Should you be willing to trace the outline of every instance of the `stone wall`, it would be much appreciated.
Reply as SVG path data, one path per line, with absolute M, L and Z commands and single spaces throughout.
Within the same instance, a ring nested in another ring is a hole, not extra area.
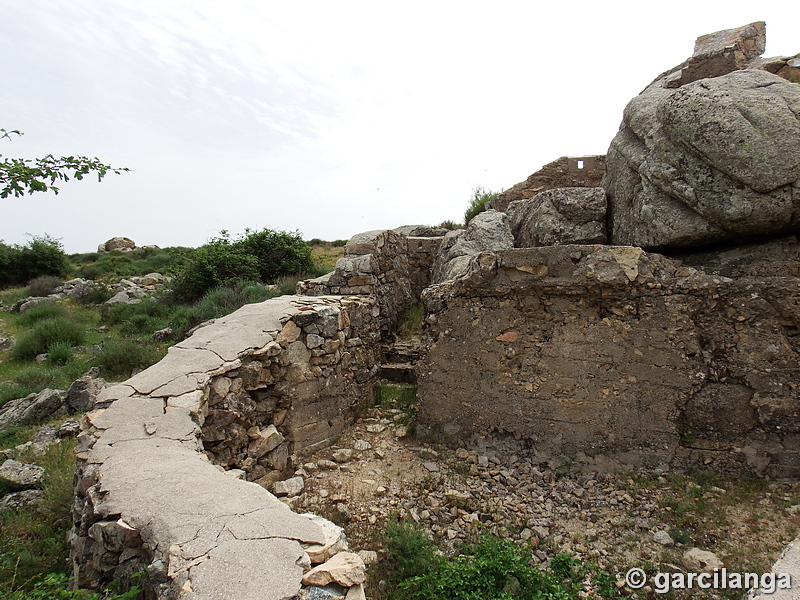
M 295 598 L 312 563 L 327 561 L 334 553 L 320 550 L 330 541 L 318 518 L 295 514 L 265 488 L 279 492 L 277 481 L 291 474 L 299 457 L 333 442 L 342 431 L 354 404 L 372 401 L 378 368 L 379 310 L 374 298 L 286 296 L 247 306 L 205 327 L 173 348 L 163 360 L 121 384 L 102 391 L 97 403 L 103 407 L 86 415 L 77 448 L 76 492 L 71 537 L 71 558 L 78 585 L 98 589 L 115 579 L 125 581 L 130 574 L 146 569 L 150 579 L 148 597 L 163 599 L 253 598 L 257 600 Z
M 601 470 L 647 466 L 681 467 L 697 466 L 714 471 L 780 478 L 800 476 L 799 364 L 800 280 L 796 277 L 745 276 L 734 279 L 705 273 L 635 247 L 557 246 L 481 253 L 473 258 L 466 276 L 428 288 L 423 295 L 431 346 L 418 370 L 420 424 L 458 440 L 490 432 L 508 433 L 533 445 L 542 459 L 570 460 L 588 468 Z
M 335 271 L 318 278 L 300 282 L 297 289 L 299 294 L 314 296 L 319 295 L 335 295 L 364 294 L 375 295 L 380 309 L 381 331 L 384 337 L 389 336 L 410 306 L 416 302 L 422 289 L 430 282 L 432 262 L 441 243 L 442 237 L 407 237 L 393 230 L 377 230 L 354 235 L 345 246 L 344 257 L 337 261 Z

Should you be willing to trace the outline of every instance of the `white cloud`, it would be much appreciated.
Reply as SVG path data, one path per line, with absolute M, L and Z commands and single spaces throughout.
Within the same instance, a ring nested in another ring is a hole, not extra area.
M 761 19 L 768 20 L 768 56 L 799 51 L 785 4 L 729 2 L 724 10 L 679 0 L 657 14 L 637 2 L 573 2 L 554 5 L 514 2 L 407 2 L 400 4 L 308 1 L 300 3 L 167 0 L 28 0 L 7 5 L 0 27 L 0 64 L 6 84 L 0 91 L 5 127 L 25 130 L 25 138 L 0 146 L 7 155 L 84 154 L 133 168 L 131 173 L 102 182 L 68 185 L 58 198 L 38 196 L 7 202 L 7 218 L 0 222 L 0 239 L 22 243 L 26 231 L 63 237 L 69 251 L 87 251 L 111 235 L 127 235 L 142 243 L 198 245 L 217 230 L 268 227 L 302 230 L 308 237 L 343 238 L 365 229 L 460 218 L 473 186 L 509 187 L 559 155 L 605 153 L 628 100 L 661 72 L 690 56 L 697 35 Z

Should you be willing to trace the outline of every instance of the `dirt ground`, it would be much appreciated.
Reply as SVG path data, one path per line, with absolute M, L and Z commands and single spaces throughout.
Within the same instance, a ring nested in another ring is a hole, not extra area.
M 800 485 L 789 483 L 720 478 L 701 473 L 691 474 L 643 472 L 618 474 L 572 473 L 567 465 L 556 470 L 532 463 L 527 449 L 512 440 L 480 439 L 465 441 L 463 447 L 454 449 L 424 443 L 409 434 L 402 411 L 374 408 L 354 424 L 337 445 L 309 458 L 299 472 L 307 478 L 304 493 L 286 501 L 296 510 L 319 513 L 344 527 L 352 550 L 376 550 L 379 564 L 369 566 L 367 596 L 373 600 L 383 599 L 385 564 L 384 535 L 387 518 L 409 518 L 423 525 L 446 552 L 456 552 L 464 542 L 473 542 L 486 533 L 510 539 L 530 550 L 532 562 L 544 566 L 555 553 L 568 552 L 617 576 L 621 585 L 628 568 L 640 567 L 651 576 L 658 572 L 689 572 L 684 553 L 693 548 L 713 552 L 729 571 L 765 573 L 800 527 Z M 744 592 L 733 590 L 674 591 L 674 598 L 741 598 Z M 619 592 L 637 598 L 664 598 L 649 586 L 635 592 L 622 584 Z

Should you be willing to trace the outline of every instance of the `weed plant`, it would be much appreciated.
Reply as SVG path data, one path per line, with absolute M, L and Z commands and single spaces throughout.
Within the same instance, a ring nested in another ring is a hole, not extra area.
M 46 353 L 49 347 L 53 344 L 60 342 L 74 346 L 78 346 L 84 343 L 86 339 L 85 325 L 63 317 L 53 317 L 36 322 L 34 326 L 16 341 L 11 351 L 11 358 L 18 361 L 32 360 L 39 354 Z
M 471 220 L 486 209 L 486 203 L 498 195 L 501 192 L 494 192 L 486 189 L 481 186 L 477 186 L 473 190 L 471 199 L 464 215 L 464 225 L 468 225 Z
M 159 361 L 165 353 L 136 339 L 125 338 L 107 340 L 95 354 L 93 365 L 100 368 L 102 376 L 107 379 L 127 379 L 136 371 L 146 368 Z
M 55 292 L 56 288 L 63 284 L 63 280 L 61 278 L 50 275 L 42 275 L 31 280 L 28 284 L 28 295 L 31 296 L 40 297 L 47 296 Z
M 387 527 L 386 544 L 389 556 L 387 580 L 390 585 L 389 597 L 393 600 L 438 600 L 444 598 L 451 600 L 536 600 L 548 598 L 566 600 L 575 600 L 593 595 L 609 600 L 620 598 L 615 587 L 615 578 L 605 571 L 599 570 L 592 564 L 585 564 L 567 554 L 558 554 L 551 559 L 549 569 L 540 569 L 530 565 L 530 549 L 516 546 L 510 541 L 486 535 L 476 544 L 463 547 L 459 556 L 447 557 L 439 553 L 422 528 L 410 521 L 393 519 Z
M 61 442 L 47 449 L 44 455 L 24 455 L 17 458 L 24 462 L 33 462 L 45 468 L 46 474 L 42 481 L 43 499 L 35 508 L 23 508 L 16 511 L 7 510 L 0 514 L 0 589 L 7 590 L 25 589 L 31 587 L 31 582 L 42 573 L 55 572 L 64 572 L 66 565 L 64 559 L 67 552 L 66 534 L 71 524 L 70 513 L 73 497 L 72 483 L 75 463 L 73 454 L 74 440 Z
M 407 339 L 418 336 L 422 334 L 424 313 L 424 308 L 420 305 L 415 305 L 410 307 L 404 317 L 399 324 L 397 334 L 402 339 Z

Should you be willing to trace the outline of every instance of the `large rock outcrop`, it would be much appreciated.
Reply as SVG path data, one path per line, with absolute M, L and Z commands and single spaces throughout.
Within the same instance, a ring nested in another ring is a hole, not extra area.
M 449 232 L 444 238 L 434 262 L 432 280 L 434 284 L 453 279 L 464 274 L 472 257 L 480 252 L 506 249 L 514 247 L 514 240 L 510 227 L 509 217 L 504 213 L 489 209 L 479 214 L 471 220 L 466 229 Z
M 756 25 L 738 30 L 740 42 L 729 42 L 730 56 L 726 55 L 713 40 L 731 38 L 730 32 L 720 32 L 710 37 L 691 60 L 656 80 L 626 106 L 622 127 L 609 147 L 604 185 L 608 193 L 612 244 L 639 246 L 650 250 L 690 247 L 795 231 L 800 227 L 800 111 L 800 87 L 766 70 L 740 67 L 757 52 L 763 51 L 763 44 L 750 36 Z M 739 45 L 748 51 L 734 51 Z
M 516 246 L 521 248 L 554 245 L 607 243 L 606 224 L 605 225 L 607 206 L 605 193 L 602 188 L 570 187 L 543 191 L 528 199 L 516 200 L 507 209 Z

